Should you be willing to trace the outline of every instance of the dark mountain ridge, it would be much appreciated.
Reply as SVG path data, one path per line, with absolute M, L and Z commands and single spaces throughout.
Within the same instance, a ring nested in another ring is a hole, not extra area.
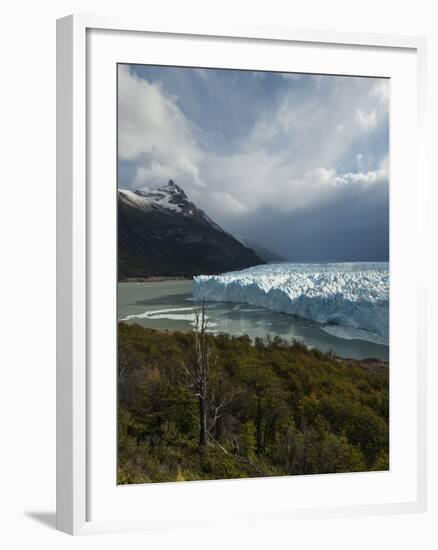
M 285 258 L 261 245 L 257 242 L 243 235 L 238 234 L 234 234 L 234 237 L 246 247 L 251 249 L 264 261 L 268 263 L 271 262 L 283 262 L 287 261 Z
M 134 191 L 119 189 L 118 194 L 118 277 L 120 281 L 136 278 L 159 277 L 190 277 L 201 274 L 212 274 L 241 269 L 265 263 L 252 249 L 246 247 L 209 218 L 205 213 L 189 200 L 185 192 L 171 180 L 168 184 L 153 190 L 145 188 Z

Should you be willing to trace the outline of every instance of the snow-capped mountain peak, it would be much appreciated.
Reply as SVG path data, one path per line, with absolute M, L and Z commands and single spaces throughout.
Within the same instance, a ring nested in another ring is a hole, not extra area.
M 158 209 L 164 209 L 173 212 L 182 214 L 183 216 L 201 219 L 218 230 L 223 231 L 221 227 L 211 220 L 204 211 L 198 208 L 195 204 L 190 201 L 182 188 L 176 184 L 173 180 L 169 180 L 168 183 L 157 188 L 152 189 L 147 186 L 138 188 L 134 191 L 123 189 L 119 189 L 119 195 L 122 199 L 143 210 Z
M 190 210 L 187 206 L 192 204 L 189 202 L 184 190 L 174 183 L 172 179 L 168 183 L 155 189 L 151 190 L 148 186 L 136 189 L 135 193 L 138 195 L 147 199 L 151 202 L 163 208 L 179 212 Z

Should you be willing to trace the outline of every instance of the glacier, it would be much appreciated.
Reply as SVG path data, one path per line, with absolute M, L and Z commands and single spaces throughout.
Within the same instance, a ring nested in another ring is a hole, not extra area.
M 356 338 L 388 345 L 389 333 L 389 269 L 388 262 L 305 263 L 285 263 L 261 265 L 234 272 L 229 272 L 217 275 L 200 275 L 193 278 L 193 297 L 195 301 L 232 302 L 245 303 L 266 308 L 272 311 L 293 315 L 320 323 L 326 331 L 347 338 Z

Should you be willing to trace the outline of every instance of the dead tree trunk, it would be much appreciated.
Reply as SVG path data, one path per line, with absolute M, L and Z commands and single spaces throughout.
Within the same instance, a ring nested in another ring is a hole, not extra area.
M 199 397 L 199 412 L 200 428 L 200 432 L 199 443 L 201 447 L 205 447 L 206 445 L 207 430 L 206 407 L 205 398 Z
M 205 448 L 207 443 L 207 421 L 208 399 L 208 388 L 210 365 L 212 357 L 213 346 L 208 337 L 207 330 L 209 320 L 206 314 L 205 300 L 200 307 L 194 307 L 195 323 L 193 331 L 194 345 L 194 349 L 192 370 L 194 378 L 193 384 L 198 401 L 199 407 L 199 444 L 201 448 Z

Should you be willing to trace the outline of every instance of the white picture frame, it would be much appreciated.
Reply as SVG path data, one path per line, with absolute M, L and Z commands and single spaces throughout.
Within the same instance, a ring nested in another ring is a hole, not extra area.
M 95 216 L 89 183 L 94 174 L 89 165 L 92 145 L 89 139 L 91 72 L 96 65 L 90 56 L 91 49 L 98 51 L 100 46 L 90 39 L 90 31 L 106 33 L 106 46 L 113 40 L 108 34 L 135 33 L 137 39 L 142 36 L 169 38 L 174 42 L 167 51 L 167 59 L 179 41 L 200 40 L 218 40 L 232 48 L 247 43 L 293 45 L 345 48 L 367 48 L 376 58 L 383 52 L 406 52 L 415 57 L 411 83 L 417 103 L 413 105 L 416 151 L 409 170 L 415 170 L 415 196 L 417 203 L 418 226 L 413 231 L 412 246 L 416 246 L 420 258 L 424 256 L 426 223 L 421 213 L 425 211 L 425 147 L 424 140 L 425 106 L 426 44 L 423 38 L 398 36 L 268 28 L 180 28 L 176 25 L 164 25 L 158 30 L 140 22 L 102 17 L 74 15 L 58 20 L 57 25 L 57 528 L 67 533 L 77 534 L 188 525 L 209 525 L 209 517 L 187 518 L 158 505 L 154 517 L 117 515 L 117 506 L 90 517 L 91 502 L 90 487 L 93 483 L 93 461 L 91 416 L 96 423 L 96 415 L 92 413 L 96 395 L 91 383 L 94 379 L 91 372 L 95 350 L 91 350 L 92 328 L 90 313 L 95 286 L 90 270 L 90 251 L 94 250 L 89 238 Z M 415 419 L 411 434 L 416 441 L 412 462 L 409 466 L 413 481 L 404 498 L 382 496 L 381 500 L 341 502 L 330 507 L 321 502 L 300 505 L 292 504 L 270 509 L 246 507 L 244 515 L 234 514 L 237 521 L 247 520 L 309 518 L 424 511 L 426 507 L 426 379 L 425 274 L 420 262 L 412 273 L 416 290 L 411 306 L 417 315 L 415 346 L 409 351 L 415 359 L 414 384 L 412 399 L 418 405 L 411 412 Z M 246 499 L 264 490 L 271 495 L 278 491 L 283 477 L 260 486 L 260 480 L 245 480 L 241 482 L 210 482 L 157 485 L 147 494 L 150 502 L 168 499 L 178 491 L 178 498 L 190 499 L 187 512 L 190 517 L 190 505 L 199 495 L 233 493 L 233 499 L 246 492 Z M 320 476 L 312 476 L 311 483 L 318 484 Z M 331 491 L 337 482 L 333 475 L 330 482 Z M 372 484 L 370 476 L 360 483 Z M 390 190 L 392 197 L 403 192 Z M 191 484 L 190 494 L 183 488 Z M 225 512 L 222 520 L 231 519 Z M 147 490 L 139 486 L 136 493 Z M 109 496 L 102 492 L 101 501 Z

